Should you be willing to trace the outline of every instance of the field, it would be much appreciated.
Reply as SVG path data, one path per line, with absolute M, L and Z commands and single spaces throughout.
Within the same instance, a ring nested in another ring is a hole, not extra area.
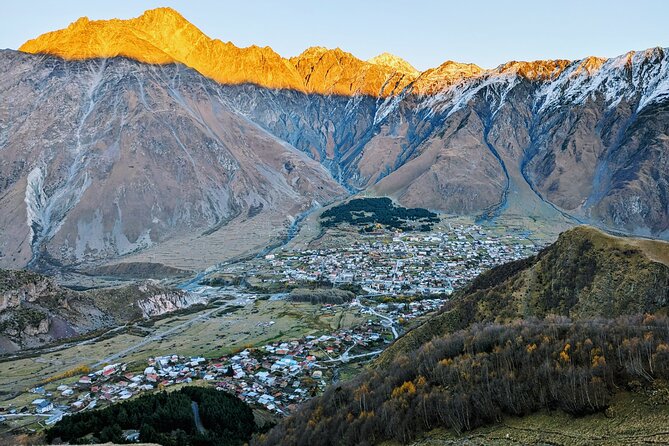
M 30 402 L 36 396 L 24 392 L 48 378 L 84 364 L 96 369 L 107 363 L 122 362 L 130 363 L 135 370 L 144 369 L 148 356 L 174 354 L 190 356 L 218 357 L 249 346 L 263 345 L 278 339 L 285 340 L 295 339 L 311 334 L 318 335 L 328 333 L 334 329 L 350 327 L 363 322 L 362 317 L 344 310 L 323 313 L 318 305 L 282 301 L 256 300 L 242 305 L 237 300 L 226 307 L 211 307 L 189 314 L 182 314 L 156 321 L 150 327 L 138 325 L 113 336 L 95 341 L 84 341 L 66 348 L 29 357 L 0 362 L 0 406 L 22 407 Z M 47 389 L 58 386 L 59 381 L 54 381 Z

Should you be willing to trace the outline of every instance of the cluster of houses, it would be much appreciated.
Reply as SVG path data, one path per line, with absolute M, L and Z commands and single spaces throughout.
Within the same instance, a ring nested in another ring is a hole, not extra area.
M 9 409 L 8 413 L 33 413 L 37 415 L 48 417 L 43 420 L 45 425 L 53 424 L 69 414 L 100 407 L 101 403 L 111 403 L 126 400 L 142 392 L 164 387 L 175 384 L 189 382 L 203 376 L 203 368 L 202 364 L 206 362 L 204 358 L 185 358 L 174 355 L 169 357 L 151 358 L 148 365 L 142 373 L 134 373 L 127 370 L 127 364 L 121 363 L 108 365 L 96 371 L 79 377 L 73 382 L 60 384 L 54 389 L 47 390 L 44 386 L 35 387 L 29 391 L 38 396 L 31 404 L 32 410 L 27 407 L 19 409 Z
M 309 336 L 288 342 L 275 342 L 256 349 L 246 349 L 230 357 L 223 358 L 211 364 L 205 379 L 215 381 L 217 387 L 234 394 L 250 404 L 256 404 L 280 414 L 287 414 L 292 412 L 298 404 L 315 395 L 325 387 L 327 379 L 333 375 L 333 368 L 342 362 L 346 362 L 353 353 L 363 353 L 377 350 L 388 341 L 380 332 L 383 328 L 379 323 L 371 321 L 351 329 L 339 330 L 329 335 Z
M 127 364 L 110 364 L 92 373 L 81 376 L 71 383 L 61 384 L 49 391 L 42 387 L 30 389 L 36 396 L 31 405 L 18 409 L 9 409 L 8 413 L 32 413 L 47 425 L 55 423 L 65 415 L 128 399 L 140 393 L 196 380 L 209 381 L 218 388 L 234 394 L 250 404 L 260 405 L 278 414 L 289 414 L 302 402 L 321 391 L 329 380 L 336 379 L 338 365 L 353 359 L 368 357 L 380 352 L 390 340 L 398 335 L 397 327 L 403 322 L 436 310 L 444 304 L 446 296 L 489 267 L 535 254 L 538 247 L 523 237 L 512 235 L 497 237 L 487 233 L 478 225 L 461 225 L 446 233 L 438 232 L 427 234 L 386 233 L 363 235 L 358 241 L 343 249 L 325 249 L 282 252 L 268 255 L 257 264 L 258 272 L 269 271 L 282 282 L 293 283 L 307 281 L 328 280 L 334 283 L 354 283 L 361 286 L 369 295 L 426 295 L 410 301 L 362 304 L 360 298 L 342 305 L 353 307 L 361 314 L 370 316 L 367 321 L 351 329 L 340 330 L 321 336 L 307 336 L 301 339 L 284 342 L 276 342 L 256 348 L 248 348 L 233 355 L 214 359 L 170 355 L 150 358 L 144 370 L 130 371 Z M 321 307 L 322 314 L 336 311 L 338 306 L 328 304 Z M 270 326 L 274 321 L 260 323 Z
M 267 269 L 284 276 L 277 280 L 290 283 L 309 281 L 327 280 L 333 283 L 357 283 L 370 293 L 425 294 L 450 294 L 454 289 L 463 285 L 482 272 L 494 266 L 535 254 L 538 248 L 535 244 L 524 237 L 516 235 L 494 236 L 478 225 L 465 226 L 460 225 L 447 232 L 435 232 L 427 235 L 408 233 L 386 233 L 362 235 L 360 239 L 345 248 L 315 249 L 268 254 L 265 258 Z
M 408 321 L 438 310 L 445 304 L 446 300 L 444 299 L 423 299 L 405 303 L 401 302 L 395 302 L 381 303 L 376 306 L 376 310 L 388 315 L 393 321 L 398 322 L 401 320 Z M 371 314 L 371 311 L 362 309 L 362 313 Z
M 54 424 L 66 415 L 129 399 L 138 394 L 196 380 L 209 381 L 218 388 L 234 394 L 250 404 L 256 404 L 280 414 L 290 413 L 300 403 L 321 391 L 326 386 L 326 379 L 332 375 L 332 367 L 345 360 L 345 353 L 372 351 L 388 341 L 379 333 L 385 329 L 380 323 L 370 320 L 359 326 L 319 337 L 311 336 L 287 342 L 276 342 L 257 348 L 245 349 L 233 355 L 214 359 L 169 355 L 149 358 L 144 370 L 132 372 L 125 363 L 111 364 L 100 369 L 49 389 L 41 386 L 29 390 L 38 397 L 33 400 L 31 406 L 18 409 L 10 409 L 8 413 L 31 413 L 41 418 L 46 425 Z

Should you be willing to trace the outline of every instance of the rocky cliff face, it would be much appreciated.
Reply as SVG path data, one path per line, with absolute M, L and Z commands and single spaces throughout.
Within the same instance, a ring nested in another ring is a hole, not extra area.
M 206 299 L 204 297 L 192 293 L 180 292 L 162 287 L 156 284 L 146 283 L 138 285 L 139 294 L 141 298 L 137 300 L 136 305 L 141 309 L 142 317 L 148 318 L 165 314 L 189 307 L 196 304 L 205 303 Z
M 233 106 L 271 132 L 322 162 L 351 190 L 370 189 L 378 194 L 395 196 L 402 204 L 484 216 L 507 214 L 531 215 L 551 219 L 566 215 L 574 221 L 582 221 L 638 234 L 668 237 L 667 168 L 667 127 L 666 104 L 669 97 L 669 57 L 664 49 L 658 48 L 606 60 L 515 62 L 487 71 L 447 62 L 448 77 L 426 72 L 399 94 L 388 97 L 354 96 L 306 96 L 284 91 L 264 91 L 257 93 L 228 89 Z
M 151 66 L 121 58 L 78 62 L 6 51 L 0 55 L 2 106 L 0 124 L 0 191 L 0 228 L 0 265 L 22 266 L 28 264 L 39 266 L 40 259 L 59 264 L 79 264 L 133 253 L 170 239 L 193 235 L 205 237 L 229 222 L 272 220 L 274 233 L 260 232 L 254 236 L 266 242 L 273 238 L 299 214 L 320 203 L 327 203 L 345 193 L 322 166 L 230 108 L 222 97 L 222 86 L 180 65 Z
M 666 50 L 657 48 L 606 60 L 514 62 L 489 71 L 474 70 L 457 63 L 445 78 L 437 76 L 432 87 L 419 87 L 433 74 L 426 72 L 400 94 L 389 97 L 311 97 L 306 105 L 286 92 L 273 92 L 272 111 L 259 113 L 246 107 L 244 96 L 236 98 L 236 106 L 270 131 L 325 163 L 341 181 L 353 190 L 371 189 L 377 193 L 392 195 L 406 205 L 491 216 L 505 212 L 554 218 L 565 214 L 579 220 L 638 234 L 668 236 L 667 170 L 667 101 L 669 97 L 669 57 Z M 287 117 L 297 115 L 296 102 L 302 111 L 299 121 Z M 432 93 L 421 94 L 423 88 Z
M 22 45 L 20 50 L 24 52 L 55 55 L 70 60 L 82 60 L 96 58 L 128 57 L 149 64 L 181 63 L 220 83 L 231 84 L 254 84 L 268 88 L 290 89 L 303 92 L 326 94 L 390 94 L 415 79 L 417 72 L 410 70 L 397 71 L 396 67 L 378 61 L 364 62 L 343 51 L 315 47 L 290 60 L 283 58 L 268 47 L 262 48 L 255 46 L 240 48 L 229 42 L 225 43 L 208 37 L 171 8 L 158 8 L 146 12 L 138 18 L 127 20 L 109 20 L 91 21 L 84 17 L 73 23 L 66 29 L 45 34 Z M 399 85 L 387 86 L 388 82 Z
M 282 235 L 281 229 L 312 207 L 361 190 L 398 199 L 402 204 L 491 218 L 501 215 L 528 215 L 548 222 L 558 219 L 585 222 L 637 234 L 669 237 L 669 164 L 668 151 L 669 55 L 660 47 L 611 59 L 557 60 L 508 63 L 491 70 L 450 61 L 421 73 L 399 58 L 385 54 L 366 62 L 338 49 L 310 48 L 297 57 L 285 60 L 268 48 L 240 48 L 207 37 L 173 10 L 161 8 L 133 20 L 89 21 L 83 18 L 67 28 L 29 41 L 20 49 L 35 55 L 7 51 L 0 54 L 0 93 L 4 99 L 0 114 L 0 223 L 0 267 L 49 264 L 82 265 L 129 255 L 142 262 L 160 261 L 176 267 L 199 268 L 261 246 Z M 196 255 L 173 257 L 188 248 Z
M 126 286 L 93 290 L 80 292 L 61 287 L 52 279 L 32 272 L 0 270 L 0 353 L 35 347 L 95 330 L 114 327 L 132 320 L 157 316 L 203 302 L 203 297 L 165 287 L 152 281 Z

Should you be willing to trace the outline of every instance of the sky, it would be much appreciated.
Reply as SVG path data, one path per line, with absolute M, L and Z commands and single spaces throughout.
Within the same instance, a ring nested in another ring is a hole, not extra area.
M 91 19 L 130 18 L 140 15 L 144 10 L 169 5 L 212 38 L 230 41 L 239 46 L 268 45 L 285 57 L 297 55 L 310 46 L 338 47 L 365 60 L 383 52 L 390 52 L 405 59 L 420 70 L 437 66 L 447 60 L 473 63 L 488 69 L 511 60 L 578 59 L 588 56 L 612 57 L 633 50 L 640 50 L 656 46 L 669 47 L 669 0 L 533 0 L 464 0 L 452 1 L 342 0 L 336 1 L 256 0 L 192 0 L 188 1 L 166 0 L 63 0 L 55 1 L 5 0 L 0 15 L 0 48 L 16 49 L 25 41 L 46 32 L 65 27 L 82 15 Z

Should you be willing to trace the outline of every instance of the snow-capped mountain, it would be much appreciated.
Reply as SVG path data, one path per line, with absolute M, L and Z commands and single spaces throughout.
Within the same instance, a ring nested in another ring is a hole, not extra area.
M 510 62 L 491 70 L 451 61 L 421 73 L 399 58 L 385 54 L 365 62 L 339 49 L 311 48 L 295 58 L 284 59 L 269 48 L 242 48 L 208 38 L 174 11 L 163 8 L 128 21 L 77 21 L 69 27 L 27 42 L 19 51 L 0 52 L 0 210 L 0 266 L 38 265 L 42 262 L 73 265 L 133 256 L 184 267 L 199 267 L 257 248 L 278 237 L 301 212 L 359 190 L 396 197 L 402 204 L 490 218 L 503 214 L 579 220 L 638 234 L 669 237 L 669 54 L 662 48 L 630 53 L 607 60 L 593 57 L 578 61 Z

